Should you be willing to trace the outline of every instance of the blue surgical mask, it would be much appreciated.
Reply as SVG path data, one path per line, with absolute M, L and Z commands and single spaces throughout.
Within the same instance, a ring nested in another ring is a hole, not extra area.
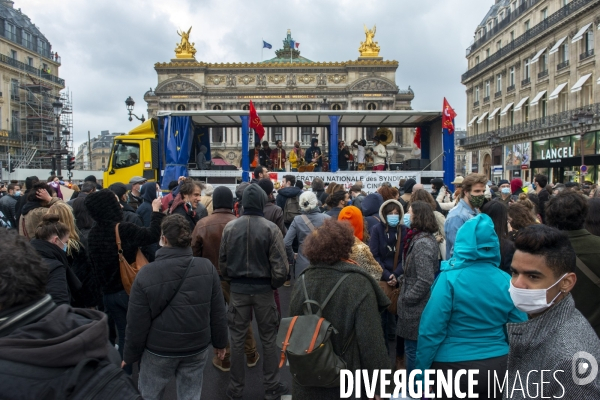
M 162 198 L 163 196 L 163 195 L 162 191 L 157 191 L 157 198 Z
M 386 219 L 389 226 L 394 227 L 396 227 L 399 223 L 399 215 L 389 214 L 391 215 L 387 215 Z
M 14 196 L 17 197 L 21 196 L 21 191 L 19 190 L 14 192 Z
M 505 187 L 501 189 L 501 193 L 505 195 L 507 195 L 511 193 L 510 188 Z
M 410 214 L 404 214 L 403 221 L 404 225 L 408 228 L 410 228 L 411 222 L 410 218 Z
M 68 248 L 67 244 L 64 244 L 63 249 L 64 252 L 67 252 L 67 248 Z
M 532 189 L 535 190 L 536 190 L 537 186 L 534 184 L 532 184 Z

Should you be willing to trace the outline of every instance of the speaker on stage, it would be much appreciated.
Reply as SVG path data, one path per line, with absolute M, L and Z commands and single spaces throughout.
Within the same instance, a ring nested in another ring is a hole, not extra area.
M 409 159 L 404 162 L 405 167 L 405 171 L 406 170 L 414 171 L 419 170 L 420 164 L 420 159 Z
M 430 159 L 420 159 L 419 170 L 425 170 L 429 171 L 431 170 L 431 166 L 428 164 L 432 163 Z

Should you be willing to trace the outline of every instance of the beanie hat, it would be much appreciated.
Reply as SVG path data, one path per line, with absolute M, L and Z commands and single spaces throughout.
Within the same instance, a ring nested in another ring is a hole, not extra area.
M 267 196 L 271 195 L 273 193 L 274 185 L 273 183 L 270 179 L 266 178 L 258 181 L 258 185 L 263 189 Z
M 363 232 L 364 226 L 363 217 L 361 211 L 357 207 L 353 206 L 349 206 L 342 208 L 338 216 L 338 221 L 349 221 L 353 228 L 355 237 L 362 241 L 363 239 Z
M 224 186 L 218 186 L 212 194 L 213 202 L 213 209 L 225 208 L 230 210 L 233 209 L 233 194 L 230 189 Z
M 89 214 L 94 221 L 99 224 L 118 223 L 122 221 L 123 217 L 123 213 L 119 203 L 115 197 L 115 193 L 108 189 L 104 189 L 90 194 L 85 197 L 84 204 L 88 210 Z
M 204 183 L 204 194 L 207 196 L 212 196 L 214 192 L 214 187 L 210 184 L 206 183 L 205 185 Z
M 436 189 L 437 190 L 441 189 L 441 188 L 444 184 L 443 180 L 440 178 L 434 178 L 431 182 L 432 187 Z
M 414 185 L 416 185 L 417 182 L 413 179 L 411 178 L 406 181 L 403 187 L 404 193 L 412 193 Z
M 247 182 L 244 182 L 237 186 L 237 187 L 235 191 L 235 194 L 238 201 L 241 201 L 242 199 L 244 190 L 251 184 Z
M 498 184 L 498 186 L 500 186 L 504 184 L 509 184 L 509 181 L 504 179 L 502 180 L 500 180 Z
M 303 193 L 302 193 L 299 198 L 299 205 L 301 209 L 301 211 L 306 212 L 308 212 L 318 207 L 318 201 L 314 192 L 308 191 Z
M 518 189 L 522 188 L 523 184 L 522 180 L 519 178 L 515 178 L 510 181 L 511 192 L 513 193 L 517 191 Z
M 264 191 L 259 185 L 255 184 L 250 184 L 244 190 L 242 198 L 242 205 L 245 211 L 248 210 L 253 210 L 262 212 L 267 201 L 267 196 Z
M 114 183 L 109 186 L 108 190 L 109 190 L 115 194 L 121 199 L 123 195 L 127 194 L 127 188 L 125 184 L 121 183 Z

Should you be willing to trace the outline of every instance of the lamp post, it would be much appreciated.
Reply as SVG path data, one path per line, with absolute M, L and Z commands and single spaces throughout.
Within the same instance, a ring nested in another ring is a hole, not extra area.
M 61 146 L 60 129 L 61 125 L 60 122 L 60 118 L 62 111 L 63 104 L 58 99 L 52 103 L 54 116 L 56 117 L 56 137 L 54 141 L 55 156 L 56 164 L 56 175 L 59 176 L 62 174 L 61 167 L 62 150 Z
M 128 111 L 129 115 L 129 121 L 131 121 L 134 119 L 131 117 L 134 117 L 143 123 L 145 122 L 145 118 L 143 114 L 139 117 L 135 114 L 133 114 L 133 110 L 135 103 L 135 102 L 130 95 L 125 101 L 126 107 Z
M 586 113 L 583 109 L 578 113 L 574 114 L 571 118 L 571 122 L 573 127 L 577 131 L 578 127 L 580 130 L 580 143 L 581 165 L 581 174 L 580 183 L 583 183 L 583 176 L 585 163 L 584 162 L 584 138 L 585 134 L 589 131 L 590 127 L 593 123 L 594 114 L 588 109 Z

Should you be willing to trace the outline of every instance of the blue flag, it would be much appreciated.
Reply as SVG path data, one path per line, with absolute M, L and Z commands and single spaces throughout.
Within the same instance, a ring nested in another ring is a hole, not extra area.
M 291 40 L 290 41 L 290 49 L 294 49 L 295 45 L 295 41 Z
M 272 49 L 272 45 L 263 40 L 263 48 L 265 48 Z

